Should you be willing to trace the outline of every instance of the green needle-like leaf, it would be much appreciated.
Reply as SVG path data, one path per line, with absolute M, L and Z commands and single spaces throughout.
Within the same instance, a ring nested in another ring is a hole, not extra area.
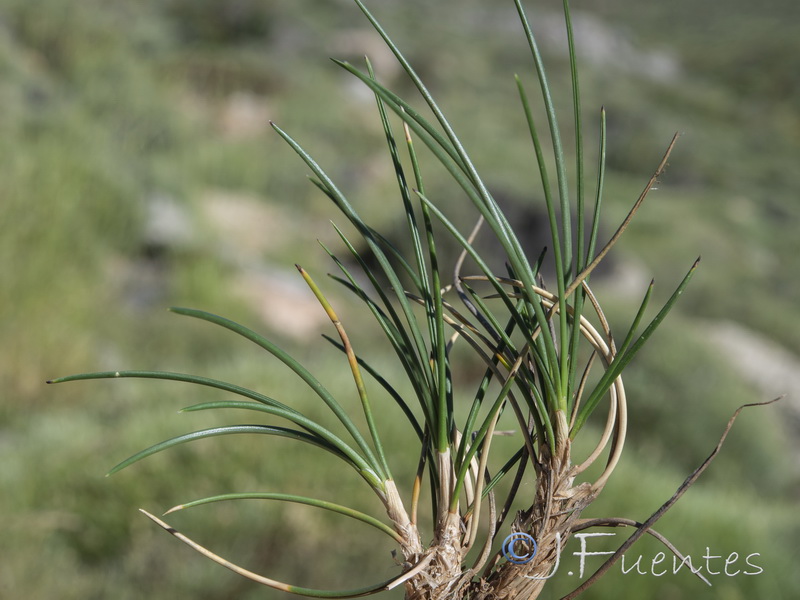
M 342 423 L 358 445 L 373 471 L 380 473 L 382 468 L 353 421 L 347 413 L 324 386 L 309 371 L 286 352 L 267 339 L 242 325 L 223 317 L 199 310 L 186 308 L 173 307 L 169 310 L 179 314 L 192 317 L 207 321 L 230 330 L 255 343 L 266 350 L 281 361 L 302 379 L 326 404 Z
M 375 518 L 360 511 L 337 504 L 309 497 L 278 493 L 235 493 L 219 495 L 205 498 L 182 504 L 174 507 L 167 511 L 165 515 L 185 509 L 222 501 L 241 500 L 274 500 L 308 505 L 341 514 L 363 522 L 390 536 L 398 542 L 402 544 L 402 537 L 389 526 Z
M 402 292 L 403 287 L 397 274 L 380 246 L 370 234 L 370 230 L 364 223 L 345 197 L 328 176 L 310 155 L 289 135 L 273 123 L 273 127 L 290 146 L 304 161 L 325 186 L 338 207 L 363 236 L 388 279 L 390 284 L 395 291 L 395 295 L 401 308 L 410 337 L 413 343 L 410 348 L 416 353 L 416 361 L 420 364 L 427 360 L 428 352 L 425 341 L 412 308 Z M 424 373 L 431 389 L 429 373 Z
M 511 388 L 515 381 L 517 370 L 521 361 L 519 361 L 514 367 L 503 385 L 479 430 L 476 433 L 469 449 L 466 453 L 457 475 L 453 493 L 451 497 L 451 503 L 450 510 L 454 511 L 472 460 L 475 455 L 484 443 L 490 443 L 487 435 L 493 428 L 502 407 L 506 400 Z
M 540 85 L 542 98 L 544 103 L 551 134 L 551 139 L 556 165 L 557 177 L 561 207 L 563 254 L 562 267 L 568 266 L 571 262 L 571 235 L 569 200 L 566 167 L 559 125 L 542 57 L 527 17 L 520 0 L 514 0 L 516 7 L 528 41 Z M 574 61 L 574 49 L 570 47 L 570 58 Z M 565 1 L 565 9 L 567 5 Z
M 358 364 L 368 373 L 372 376 L 375 381 L 380 384 L 398 405 L 406 417 L 420 440 L 423 440 L 423 432 L 416 418 L 408 405 L 402 397 L 386 379 L 373 367 L 361 357 L 357 355 Z M 344 348 L 341 343 L 327 335 L 323 334 L 323 338 L 343 352 Z
M 200 376 L 160 371 L 149 371 L 127 370 L 125 371 L 113 371 L 78 374 L 51 380 L 47 382 L 52 384 L 73 381 L 96 379 L 141 378 L 177 381 L 206 386 L 237 394 L 270 406 L 298 414 L 295 410 L 271 398 L 244 387 L 229 383 Z
M 370 466 L 360 455 L 334 434 L 314 421 L 298 413 L 256 403 L 243 401 L 217 401 L 197 404 L 185 408 L 180 412 L 191 412 L 216 409 L 240 409 L 256 411 L 284 418 L 300 426 L 338 450 L 363 471 L 369 470 Z
M 525 317 L 518 308 L 483 259 L 446 216 L 432 203 L 425 196 L 420 196 L 422 201 L 429 207 L 431 211 L 475 262 L 486 277 L 488 283 L 492 285 L 502 300 L 510 315 L 514 318 L 517 325 L 526 336 L 528 341 L 532 341 L 535 330 L 531 320 Z M 546 332 L 538 336 L 531 346 L 537 347 L 537 343 L 543 343 L 543 353 L 551 359 L 555 359 L 555 349 L 552 345 L 552 339 L 547 333 L 547 323 L 540 301 L 537 297 L 534 305 L 537 310 L 537 316 L 541 314 L 541 321 L 537 318 L 536 324 L 542 322 L 546 328 L 538 330 Z M 541 361 L 541 374 L 548 397 L 553 398 L 556 394 L 555 380 L 553 378 L 554 373 L 547 368 L 554 364 L 538 354 L 534 353 Z M 551 340 L 551 344 L 546 344 L 547 340 Z
M 109 471 L 107 475 L 112 475 L 145 458 L 178 445 L 198 440 L 225 435 L 254 434 L 271 435 L 293 439 L 314 445 L 324 449 L 344 460 L 359 472 L 374 487 L 378 489 L 382 488 L 382 483 L 373 471 L 354 462 L 337 448 L 319 436 L 296 430 L 280 427 L 261 425 L 233 425 L 206 429 L 175 437 L 161 442 L 139 452 L 118 464 Z
M 336 227 L 337 232 L 372 284 L 386 308 L 385 314 L 358 283 L 356 279 L 343 264 L 329 250 L 328 252 L 345 275 L 348 281 L 333 277 L 340 283 L 355 293 L 368 307 L 391 344 L 415 391 L 419 402 L 428 422 L 432 424 L 434 417 L 433 399 L 428 376 L 429 370 L 413 350 L 413 343 L 392 303 L 375 276 L 344 234 Z
M 632 343 L 624 353 L 619 353 L 609 366 L 578 413 L 571 434 L 573 439 L 615 380 L 661 323 L 674 305 L 678 298 L 682 294 L 700 262 L 699 257 L 669 299 L 635 342 Z M 649 297 L 649 292 L 645 299 Z
M 372 409 L 357 359 L 347 334 L 342 323 L 331 305 L 320 289 L 308 273 L 300 266 L 296 265 L 307 284 L 325 311 L 340 336 L 362 406 L 363 411 L 381 467 L 381 476 L 384 480 L 392 478 L 384 453 L 373 415 Z

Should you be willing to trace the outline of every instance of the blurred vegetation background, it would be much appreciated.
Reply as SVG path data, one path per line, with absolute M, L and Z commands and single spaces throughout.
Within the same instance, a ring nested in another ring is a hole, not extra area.
M 44 386 L 45 379 L 77 372 L 137 368 L 188 371 L 247 385 L 316 415 L 322 408 L 274 361 L 227 333 L 165 313 L 168 305 L 194 306 L 229 316 L 281 340 L 345 400 L 356 403 L 342 358 L 318 336 L 330 326 L 292 266 L 299 261 L 320 280 L 330 266 L 315 239 L 340 247 L 328 221 L 335 213 L 308 181 L 301 162 L 268 128 L 271 118 L 304 143 L 380 229 L 390 235 L 402 217 L 371 96 L 325 57 L 357 61 L 368 53 L 380 77 L 405 95 L 411 87 L 349 0 L 0 0 L 0 597 L 38 599 L 276 598 L 281 596 L 213 566 L 139 516 L 138 506 L 156 512 L 181 502 L 228 491 L 282 491 L 319 496 L 374 512 L 380 509 L 354 477 L 288 441 L 221 438 L 164 454 L 106 480 L 102 474 L 133 452 L 162 439 L 220 422 L 201 414 L 177 416 L 175 410 L 214 394 L 186 386 L 133 380 Z M 626 377 L 632 422 L 625 462 L 587 516 L 648 517 L 710 452 L 738 404 L 790 394 L 780 405 L 743 413 L 718 460 L 658 528 L 686 554 L 741 555 L 759 553 L 760 576 L 713 577 L 711 589 L 688 575 L 609 575 L 586 598 L 793 598 L 800 597 L 798 487 L 800 447 L 800 236 L 800 64 L 800 6 L 794 0 L 574 1 L 590 155 L 596 154 L 594 117 L 605 104 L 609 121 L 609 180 L 605 206 L 607 234 L 629 209 L 675 131 L 683 132 L 669 169 L 594 286 L 620 328 L 628 321 L 652 275 L 665 295 L 699 253 L 704 258 L 687 294 Z M 465 0 L 370 0 L 373 8 L 446 107 L 464 142 L 536 249 L 541 201 L 512 75 L 534 82 L 512 2 Z M 173 517 L 174 524 L 228 558 L 271 577 L 309 586 L 343 588 L 387 579 L 397 572 L 389 544 L 309 508 L 262 503 L 208 506 Z M 539 0 L 526 3 L 545 51 L 565 123 L 571 122 L 560 2 Z M 388 355 L 333 284 L 325 288 L 359 347 L 390 369 Z M 409 434 L 392 429 L 396 416 L 389 407 L 382 416 L 400 486 L 407 492 L 417 457 L 403 452 Z M 432 182 L 438 201 L 459 215 L 462 198 Z M 577 578 L 560 571 L 548 599 L 577 586 Z M 628 554 L 652 558 L 661 548 L 642 541 Z M 573 542 L 565 549 L 564 570 L 576 567 Z M 614 548 L 605 537 L 591 549 Z

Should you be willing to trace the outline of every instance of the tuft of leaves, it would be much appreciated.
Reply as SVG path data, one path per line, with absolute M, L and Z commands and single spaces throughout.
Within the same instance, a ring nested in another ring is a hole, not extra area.
M 354 0 L 418 91 L 423 106 L 416 106 L 379 82 L 368 60 L 363 69 L 342 61 L 333 61 L 372 91 L 397 182 L 398 209 L 405 215 L 410 254 L 403 254 L 358 214 L 356 207 L 303 146 L 282 127 L 271 125 L 312 172 L 312 183 L 329 199 L 365 244 L 374 262 L 338 227 L 343 256 L 325 247 L 339 273 L 330 277 L 352 294 L 383 334 L 413 393 L 408 398 L 363 355 L 358 354 L 322 288 L 302 266 L 297 269 L 332 322 L 338 338 L 326 338 L 342 352 L 352 374 L 366 432 L 309 368 L 262 335 L 229 319 L 196 309 L 172 308 L 172 312 L 214 324 L 258 345 L 300 379 L 325 405 L 346 434 L 336 435 L 332 427 L 256 390 L 196 375 L 158 371 L 97 372 L 58 378 L 50 383 L 105 378 L 142 378 L 189 382 L 233 395 L 234 399 L 197 404 L 184 411 L 236 409 L 280 419 L 287 425 L 239 424 L 194 431 L 151 446 L 113 467 L 112 474 L 156 453 L 178 445 L 215 436 L 261 435 L 285 437 L 325 450 L 356 471 L 384 505 L 388 522 L 322 499 L 263 492 L 234 493 L 183 503 L 169 512 L 213 502 L 254 498 L 306 504 L 339 513 L 377 528 L 399 544 L 406 560 L 403 572 L 389 581 L 352 591 L 314 590 L 278 582 L 242 569 L 193 542 L 153 515 L 145 514 L 174 535 L 222 565 L 273 588 L 314 597 L 353 597 L 405 585 L 408 597 L 438 598 L 464 592 L 481 578 L 495 588 L 533 584 L 509 576 L 510 568 L 499 550 L 491 552 L 512 505 L 521 501 L 529 509 L 509 527 L 536 535 L 542 555 L 519 572 L 530 575 L 549 571 L 548 544 L 573 530 L 580 512 L 599 494 L 622 454 L 627 422 L 622 372 L 664 320 L 698 267 L 695 261 L 664 306 L 643 326 L 653 287 L 651 283 L 619 346 L 615 342 L 602 309 L 589 284 L 592 273 L 621 236 L 665 168 L 677 135 L 623 222 L 603 246 L 598 238 L 604 185 L 606 145 L 604 110 L 600 112 L 599 160 L 594 193 L 589 195 L 583 149 L 583 124 L 577 63 L 568 1 L 564 1 L 573 98 L 571 119 L 576 133 L 573 183 L 544 63 L 521 1 L 514 1 L 530 50 L 546 124 L 539 124 L 522 76 L 516 82 L 552 234 L 537 257 L 526 256 L 517 232 L 504 214 L 433 95 L 393 40 L 361 0 Z M 368 390 L 371 384 L 384 388 L 420 441 L 406 456 L 419 465 L 405 501 L 392 476 Z M 459 209 L 478 221 L 472 233 L 462 232 L 426 189 L 426 171 L 443 167 L 463 201 Z M 570 445 L 600 406 L 607 406 L 607 418 L 594 451 L 576 463 Z M 497 460 L 491 452 L 498 419 L 508 409 L 517 421 L 516 448 Z M 452 376 L 455 344 L 465 345 L 484 367 L 475 382 L 456 382 Z M 493 271 L 474 243 L 484 230 L 505 254 L 506 272 Z M 430 487 L 432 535 L 422 535 L 416 513 L 425 480 Z M 462 253 L 454 265 L 444 265 L 438 251 L 445 236 L 459 244 Z M 574 483 L 609 448 L 605 467 L 595 481 Z M 541 271 L 546 245 L 552 254 L 556 280 L 546 287 Z M 528 466 L 533 469 L 534 495 L 520 494 Z M 422 161 L 416 145 L 421 143 L 432 166 Z M 520 587 L 531 598 L 537 589 Z

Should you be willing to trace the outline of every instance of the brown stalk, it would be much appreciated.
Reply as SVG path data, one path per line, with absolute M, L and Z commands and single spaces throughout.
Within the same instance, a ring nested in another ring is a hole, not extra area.
M 631 221 L 650 191 L 657 182 L 658 178 L 662 175 L 667 166 L 669 157 L 680 135 L 679 133 L 675 133 L 657 168 L 631 209 L 615 233 L 595 257 L 576 277 L 574 281 L 569 285 L 565 291 L 565 298 L 568 298 L 591 273 L 598 265 L 616 243 L 627 228 Z

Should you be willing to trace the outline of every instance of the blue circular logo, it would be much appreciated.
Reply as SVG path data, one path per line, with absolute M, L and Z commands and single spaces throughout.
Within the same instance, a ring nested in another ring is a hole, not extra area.
M 505 538 L 502 548 L 502 554 L 508 561 L 517 564 L 525 564 L 531 561 L 537 553 L 538 548 L 535 539 L 529 534 L 522 532 L 514 532 Z

